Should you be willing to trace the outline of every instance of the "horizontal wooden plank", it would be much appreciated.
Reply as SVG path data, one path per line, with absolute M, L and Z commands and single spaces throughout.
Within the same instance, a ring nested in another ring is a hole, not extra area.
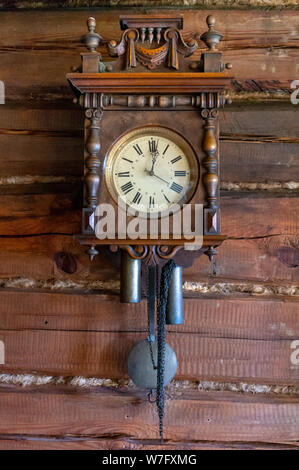
M 252 194 L 246 194 L 241 197 L 239 193 L 224 194 L 221 205 L 222 215 L 222 232 L 226 234 L 231 238 L 246 238 L 282 235 L 290 237 L 296 235 L 298 231 L 298 216 L 299 206 L 297 197 L 262 197 L 260 193 L 256 192 Z M 77 208 L 80 204 L 80 199 L 74 199 L 73 195 L 46 195 L 40 200 L 39 196 L 33 196 L 26 217 L 22 215 L 28 205 L 28 200 L 23 195 L 11 197 L 7 195 L 0 196 L 0 231 L 2 235 L 29 235 L 45 233 L 78 233 L 80 229 L 80 222 L 81 216 Z M 43 209 L 38 209 L 38 216 L 34 215 L 42 200 L 44 204 Z M 77 184 L 75 190 L 81 191 Z M 9 219 L 5 218 L 9 212 Z
M 3 195 L 1 197 L 1 216 L 4 220 L 7 218 L 35 218 L 48 216 L 57 214 L 71 210 L 79 206 L 79 202 L 75 200 L 76 195 L 78 199 L 78 194 L 76 194 L 75 188 L 73 185 L 73 193 L 69 193 L 65 194 L 61 193 L 57 194 L 24 194 L 19 196 Z
M 31 372 L 48 373 L 54 375 L 82 375 L 115 378 L 122 378 L 127 376 L 127 357 L 134 344 L 146 337 L 146 333 L 124 333 L 83 331 L 85 332 L 48 330 L 6 330 L 0 329 L 0 339 L 5 343 L 5 364 L 0 366 L 0 370 L 4 372 Z M 292 351 L 291 346 L 292 340 L 281 339 L 277 340 L 242 339 L 215 337 L 190 333 L 169 332 L 168 337 L 168 342 L 175 351 L 178 359 L 178 369 L 176 378 L 180 379 L 233 381 L 240 380 L 254 382 L 288 384 L 298 383 L 299 375 L 299 368 L 293 365 L 290 358 Z
M 6 104 L 4 109 L 0 107 L 0 124 L 1 134 L 5 134 L 5 130 L 12 132 L 15 131 L 15 136 L 19 132 L 24 131 L 25 135 L 37 135 L 42 132 L 44 137 L 47 131 L 50 135 L 65 135 L 74 136 L 74 134 L 80 135 L 83 131 L 83 110 L 78 106 L 70 102 L 68 107 L 57 106 L 55 107 L 49 107 L 45 104 L 39 107 L 23 106 L 22 103 L 15 105 Z M 229 126 L 233 126 L 232 122 Z
M 275 181 L 279 182 L 290 181 L 297 181 L 299 172 L 299 143 L 269 142 L 265 142 L 259 137 L 252 141 L 246 136 L 238 141 L 239 136 L 229 136 L 224 140 L 220 141 L 221 163 L 221 181 L 246 182 L 264 182 Z
M 243 197 L 239 195 L 228 195 L 222 199 L 221 207 L 222 219 L 222 232 L 226 234 L 230 237 L 239 238 L 244 238 L 261 237 L 277 235 L 283 235 L 290 236 L 298 233 L 298 222 L 297 207 L 296 198 L 272 197 L 260 198 L 257 191 L 251 198 L 250 195 Z
M 247 106 L 239 105 L 233 103 L 221 110 L 221 136 L 225 138 L 232 136 L 242 136 L 246 135 L 252 139 L 267 138 L 275 140 L 288 141 L 288 138 L 298 139 L 298 128 L 296 120 L 297 114 L 297 107 L 289 103 L 282 103 L 252 104 Z M 6 104 L 4 109 L 0 107 L 0 126 L 1 134 L 5 134 L 5 129 L 13 135 L 21 134 L 24 130 L 24 135 L 36 135 L 40 134 L 46 136 L 47 131 L 51 136 L 56 134 L 63 138 L 67 135 L 72 136 L 77 135 L 79 137 L 83 127 L 83 110 L 76 105 L 70 103 L 68 107 L 48 107 L 46 103 L 38 107 L 29 107 L 20 105 L 12 105 Z M 272 119 L 275 113 L 279 114 L 279 119 Z
M 221 181 L 282 181 L 289 181 L 296 180 L 298 169 L 299 140 L 297 136 L 296 106 L 257 106 L 246 108 L 230 107 L 221 113 L 221 141 L 220 145 L 221 157 Z M 41 109 L 14 107 L 0 108 L 0 150 L 7 156 L 1 163 L 1 178 L 8 176 L 38 175 L 45 176 L 79 176 L 83 173 L 82 111 L 78 108 L 62 109 Z M 272 119 L 276 113 L 278 118 Z M 230 165 L 233 158 L 234 165 Z
M 7 156 L 1 163 L 1 178 L 8 176 L 41 175 L 50 176 L 81 176 L 83 172 L 83 137 L 65 137 L 57 135 L 50 136 L 46 134 L 42 136 L 38 135 L 19 135 L 7 134 L 0 136 L 0 151 Z M 264 142 L 262 138 L 257 136 L 253 141 L 247 136 L 240 136 L 233 135 L 220 141 L 221 161 L 221 180 L 231 182 L 259 182 L 276 181 L 280 182 L 297 180 L 298 168 L 299 143 L 295 142 L 291 143 L 281 141 L 275 142 Z M 230 164 L 233 159 L 234 165 Z
M 18 434 L 55 436 L 64 435 L 111 439 L 115 438 L 152 440 L 158 438 L 157 417 L 154 403 L 149 405 L 146 393 L 132 390 L 128 392 L 102 389 L 80 391 L 62 388 L 48 388 L 47 391 L 36 388 L 23 390 L 12 387 L 3 387 L 0 392 L 1 396 L 0 406 L 1 412 L 0 433 L 5 434 Z M 171 397 L 166 401 L 165 435 L 165 443 L 176 441 L 188 441 L 195 444 L 199 441 L 248 442 L 263 442 L 274 443 L 285 442 L 294 443 L 298 440 L 299 424 L 299 404 L 297 398 L 281 398 L 258 396 L 247 396 L 226 392 L 194 392 L 190 394 L 184 392 L 179 398 Z
M 43 236 L 34 236 L 6 238 L 0 239 L 0 278 L 9 279 L 19 277 L 38 280 L 59 279 L 77 281 L 84 280 L 85 281 L 119 279 L 119 254 L 112 256 L 104 247 L 98 256 L 91 262 L 86 254 L 86 247 L 81 246 L 69 235 L 45 235 Z M 280 257 L 283 249 L 291 256 L 296 253 L 297 241 L 296 236 L 271 236 L 263 238 L 236 240 L 226 240 L 220 248 L 213 267 L 206 256 L 196 259 L 192 267 L 186 268 L 183 273 L 185 281 L 204 281 L 208 280 L 212 283 L 218 280 L 260 282 L 271 282 L 283 284 L 298 282 L 298 265 L 287 264 L 287 258 Z M 56 256 L 60 253 L 65 253 L 75 264 L 70 273 L 67 265 L 61 265 L 57 264 Z
M 188 281 L 209 279 L 212 282 L 217 282 L 218 278 L 243 281 L 247 280 L 251 282 L 271 282 L 283 284 L 290 282 L 298 282 L 299 278 L 299 272 L 297 264 L 291 265 L 287 263 L 287 259 L 283 259 L 280 255 L 283 249 L 291 256 L 298 252 L 298 241 L 296 236 L 268 236 L 265 229 L 265 236 L 254 238 L 247 237 L 246 233 L 238 239 L 227 239 L 218 250 L 213 267 L 206 256 L 202 256 L 194 262 L 193 266 L 184 270 L 184 280 Z M 225 221 L 223 217 L 223 225 Z M 226 233 L 230 233 L 227 229 Z
M 189 441 L 184 442 L 180 442 L 168 440 L 166 443 L 162 444 L 156 440 L 149 440 L 145 441 L 134 439 L 117 438 L 113 439 L 80 437 L 69 437 L 71 436 L 51 438 L 50 436 L 30 436 L 18 435 L 11 437 L 10 435 L 2 436 L 0 438 L 0 450 L 93 450 L 97 451 L 102 450 L 141 450 L 145 451 L 158 450 L 180 450 L 184 451 L 189 450 L 259 450 L 298 450 L 299 448 L 295 442 L 283 443 L 277 443 L 235 442 L 221 442 L 207 441 L 198 443 L 194 443 Z
M 77 280 L 92 279 L 102 280 L 112 278 L 117 280 L 119 273 L 118 262 L 112 263 L 110 258 L 103 254 L 104 248 L 98 257 L 91 263 L 86 253 L 86 247 L 81 246 L 71 235 L 44 235 L 30 237 L 4 238 L 0 239 L 0 278 L 7 278 L 22 277 L 40 280 L 53 279 Z M 66 266 L 58 265 L 55 257 L 60 253 L 65 253 L 69 258 L 75 262 L 75 266 L 70 272 Z M 60 226 L 55 228 L 60 231 Z
M 222 139 L 225 139 L 242 138 L 252 141 L 259 140 L 281 142 L 287 141 L 294 142 L 298 138 L 297 125 L 294 121 L 297 115 L 297 107 L 289 103 L 280 103 L 254 104 L 246 106 L 232 103 L 232 105 L 226 106 L 221 110 L 220 117 L 221 128 L 220 130 Z M 273 118 L 276 114 L 279 118 Z
M 60 278 L 69 279 L 70 272 L 57 267 L 54 256 L 60 252 L 68 253 L 76 261 L 76 267 L 72 272 L 72 279 L 106 279 L 118 277 L 118 257 L 99 255 L 91 264 L 85 254 L 85 248 L 80 246 L 72 237 L 72 233 L 79 232 L 81 215 L 78 208 L 80 201 L 78 185 L 72 185 L 72 193 L 36 194 L 20 195 L 0 195 L 1 218 L 0 225 L 1 234 L 9 238 L 0 238 L 0 276 L 6 278 L 21 276 L 38 279 Z M 214 268 L 214 282 L 219 279 L 283 282 L 298 282 L 298 262 L 288 264 L 287 258 L 281 256 L 282 250 L 287 251 L 291 257 L 297 250 L 298 217 L 296 213 L 298 205 L 297 198 L 279 197 L 260 198 L 234 194 L 222 199 L 222 232 L 228 234 L 229 238 L 219 249 Z M 189 281 L 210 278 L 212 274 L 212 269 L 207 257 L 203 256 L 184 272 L 185 279 Z
M 7 176 L 30 175 L 82 175 L 83 169 L 83 139 L 79 137 L 52 136 L 46 135 L 42 136 L 38 135 L 16 135 L 2 134 L 0 137 L 0 151 L 5 157 L 1 163 L 1 177 Z
M 147 328 L 146 301 L 136 304 L 121 304 L 118 295 L 107 295 L 96 293 L 72 293 L 16 291 L 2 290 L 0 308 L 0 323 L 3 330 L 54 330 L 116 332 L 145 332 Z M 258 298 L 227 298 L 184 298 L 184 324 L 177 326 L 167 326 L 168 331 L 180 333 L 194 333 L 207 337 L 217 337 L 237 339 L 266 340 L 278 341 L 295 339 L 299 337 L 298 300 L 284 297 L 262 299 Z
M 37 233 L 74 233 L 79 232 L 81 215 L 79 209 L 81 202 L 81 195 L 80 186 L 73 185 L 71 193 L 46 194 L 8 195 L 0 195 L 1 202 L 0 217 L 0 229 L 1 235 L 25 235 Z
M 87 10 L 82 12 L 70 11 L 43 12 L 41 17 L 41 12 L 2 12 L 3 39 L 1 46 L 3 71 L 1 79 L 6 83 L 6 100 L 22 99 L 30 94 L 31 100 L 44 95 L 44 99 L 58 97 L 71 96 L 65 80 L 65 73 L 69 71 L 71 66 L 79 65 L 80 38 L 85 31 L 84 16 L 88 17 L 91 13 Z M 269 88 L 276 91 L 289 90 L 289 82 L 295 78 L 297 72 L 298 42 L 298 18 L 289 11 L 280 11 L 278 22 L 276 12 L 266 11 L 261 12 L 241 11 L 217 11 L 217 29 L 224 32 L 222 47 L 225 62 L 232 62 L 234 66 L 235 89 L 249 89 L 254 92 L 258 83 L 258 91 L 267 91 Z M 119 11 L 107 10 L 98 15 L 98 30 L 105 40 L 109 38 L 119 38 L 120 34 L 118 22 Z M 193 32 L 201 33 L 206 30 L 205 18 L 209 11 L 185 11 L 184 15 L 185 29 L 185 38 L 191 38 Z M 11 70 L 15 70 L 16 66 L 23 71 L 21 82 L 17 74 L 11 75 Z M 108 58 L 103 47 L 103 58 Z M 200 51 L 193 57 L 199 57 Z M 165 15 L 172 15 L 167 10 Z M 14 25 L 13 32 L 10 24 Z M 254 69 L 250 66 L 255 63 Z

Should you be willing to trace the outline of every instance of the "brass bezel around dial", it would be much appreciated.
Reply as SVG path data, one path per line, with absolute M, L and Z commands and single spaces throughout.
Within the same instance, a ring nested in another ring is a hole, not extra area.
M 190 170 L 190 177 L 188 190 L 184 192 L 183 196 L 176 204 L 181 207 L 183 204 L 187 204 L 192 197 L 199 183 L 200 172 L 198 160 L 195 151 L 189 142 L 181 135 L 177 132 L 164 126 L 154 125 L 149 125 L 136 128 L 130 130 L 121 136 L 118 140 L 114 142 L 107 154 L 105 160 L 104 169 L 106 186 L 111 197 L 117 205 L 118 203 L 118 197 L 121 196 L 116 187 L 113 176 L 114 170 L 114 166 L 124 148 L 138 137 L 163 137 L 169 140 L 179 147 L 186 157 L 187 158 Z M 156 210 L 139 211 L 138 216 L 143 217 L 149 217 L 155 215 L 159 217 L 162 217 L 169 214 L 170 206 L 166 211 Z M 126 206 L 135 210 L 139 210 L 133 205 L 131 205 L 126 202 Z

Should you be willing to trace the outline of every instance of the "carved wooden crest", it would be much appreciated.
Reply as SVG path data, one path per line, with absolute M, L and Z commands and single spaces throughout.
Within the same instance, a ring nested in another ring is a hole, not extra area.
M 113 40 L 108 43 L 108 51 L 111 56 L 126 56 L 126 68 L 129 69 L 137 66 L 138 63 L 151 70 L 162 64 L 166 67 L 177 70 L 179 69 L 179 64 L 178 53 L 185 57 L 191 56 L 198 47 L 198 44 L 194 38 L 188 43 L 184 41 L 180 31 L 183 24 L 182 18 L 164 18 L 122 17 L 120 22 L 121 28 L 125 30 L 119 43 Z

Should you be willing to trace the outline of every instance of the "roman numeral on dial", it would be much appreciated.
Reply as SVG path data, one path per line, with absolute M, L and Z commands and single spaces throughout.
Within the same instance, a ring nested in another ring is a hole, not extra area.
M 186 176 L 186 170 L 176 170 L 174 173 L 175 176 Z
M 139 204 L 142 198 L 142 196 L 140 192 L 137 192 L 134 197 L 132 201 L 132 203 L 137 204 Z
M 184 187 L 180 185 L 174 182 L 173 182 L 171 186 L 170 185 L 170 189 L 171 189 L 177 193 L 181 193 L 181 192 L 183 188 Z
M 150 196 L 149 199 L 149 208 L 150 208 L 154 207 L 155 203 L 154 201 L 154 197 L 152 196 Z
M 133 186 L 131 182 L 129 182 L 121 186 L 121 188 L 124 193 L 125 194 L 129 193 L 133 188 Z
M 118 175 L 120 177 L 129 177 L 130 175 L 129 176 L 129 171 L 125 171 L 127 172 L 119 172 Z
M 169 143 L 165 148 L 163 152 L 163 155 L 166 153 L 169 147 Z
M 178 156 L 176 157 L 171 160 L 172 165 L 173 164 L 181 160 L 183 158 L 180 156 Z
M 158 140 L 156 140 L 152 139 L 148 141 L 149 147 L 150 152 L 152 153 L 156 153 L 158 149 Z
M 143 154 L 142 150 L 141 150 L 139 145 L 137 144 L 135 145 L 133 145 L 134 150 L 136 151 L 138 155 L 142 155 Z

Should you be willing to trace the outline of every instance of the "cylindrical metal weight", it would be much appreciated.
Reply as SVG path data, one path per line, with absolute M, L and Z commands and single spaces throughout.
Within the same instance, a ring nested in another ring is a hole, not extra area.
M 176 266 L 172 272 L 172 276 L 169 288 L 168 299 L 166 314 L 166 323 L 172 325 L 179 324 L 183 324 L 183 300 L 182 277 L 182 266 Z
M 120 301 L 123 303 L 137 303 L 140 301 L 141 291 L 141 260 L 137 260 L 132 258 L 125 250 L 121 250 L 121 274 L 120 297 Z

